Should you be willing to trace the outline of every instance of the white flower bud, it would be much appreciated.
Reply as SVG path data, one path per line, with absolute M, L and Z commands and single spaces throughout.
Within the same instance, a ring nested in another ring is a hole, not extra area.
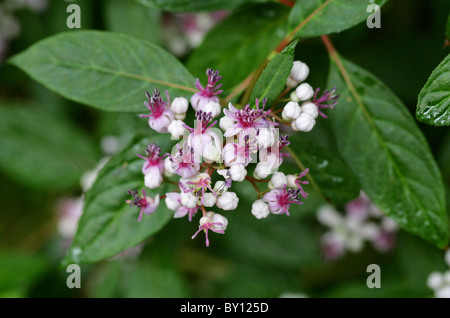
M 443 276 L 444 282 L 446 285 L 450 285 L 450 270 L 446 270 L 448 271 L 444 272 Z
M 428 276 L 427 281 L 427 286 L 430 288 L 435 290 L 436 289 L 440 288 L 443 284 L 444 280 L 443 281 L 443 276 L 441 273 L 437 272 L 433 272 Z
M 165 159 L 164 157 L 164 176 L 168 177 L 168 178 L 173 176 L 175 173 L 175 172 L 172 167 L 172 163 L 170 159 L 170 157 L 166 157 Z
M 258 145 L 258 149 L 268 148 L 272 146 L 276 141 L 277 137 L 276 133 L 273 129 L 267 128 L 260 128 L 258 132 L 257 141 Z
M 247 172 L 244 165 L 242 164 L 235 164 L 231 166 L 229 170 L 231 177 L 232 180 L 235 181 L 240 182 L 244 180 L 247 174 Z
M 186 117 L 186 113 L 180 114 L 176 114 L 175 112 L 174 116 L 176 120 L 184 120 Z
M 173 120 L 168 127 L 168 130 L 171 134 L 173 139 L 178 139 L 185 133 L 186 129 L 184 126 L 184 125 L 183 121 L 179 120 Z
M 381 227 L 385 230 L 389 232 L 393 232 L 397 230 L 398 229 L 398 225 L 396 221 L 389 217 L 383 217 L 381 221 Z M 450 263 L 449 261 L 449 265 L 450 267 Z
M 302 112 L 310 115 L 314 118 L 317 118 L 319 113 L 318 111 L 318 107 L 313 103 L 309 102 L 301 106 Z
M 448 249 L 445 254 L 445 261 L 448 265 L 449 267 L 450 265 L 450 249 Z
M 435 294 L 436 298 L 450 298 L 450 285 L 447 285 L 435 291 Z
M 302 82 L 303 81 L 308 77 L 309 73 L 309 67 L 304 63 L 300 61 L 294 61 L 293 64 L 289 77 L 298 83 Z
M 217 199 L 216 206 L 224 210 L 232 210 L 236 209 L 237 205 L 238 205 L 239 199 L 236 194 L 236 193 L 228 191 L 224 193 Z
M 174 211 L 178 209 L 181 205 L 181 204 L 178 200 L 174 200 L 172 196 L 167 193 L 165 200 L 166 205 L 168 209 Z
M 216 146 L 212 143 L 204 147 L 202 155 L 205 160 L 205 161 L 210 163 L 213 162 L 219 162 L 221 159 L 221 155 L 219 151 Z
M 229 128 L 235 124 L 235 121 L 229 117 L 227 116 L 223 116 L 219 121 L 219 125 L 221 129 L 225 131 Z
M 299 102 L 291 101 L 284 106 L 282 113 L 282 118 L 287 121 L 291 121 L 297 119 L 300 115 L 302 111 L 302 109 L 298 103 Z
M 326 226 L 331 227 L 335 227 L 340 225 L 343 221 L 342 215 L 337 212 L 332 206 L 328 205 L 323 205 L 318 209 L 317 214 L 317 218 L 320 223 Z
M 212 223 L 212 217 L 211 219 L 212 214 L 211 216 L 206 215 L 208 216 L 204 216 L 200 218 L 199 222 L 200 226 L 204 225 L 206 223 Z
M 361 236 L 369 240 L 375 240 L 378 236 L 380 232 L 380 229 L 378 225 L 372 222 L 367 222 L 361 226 L 359 230 L 361 234 Z
M 284 185 L 287 185 L 287 179 L 286 175 L 282 172 L 276 172 L 272 175 L 271 179 L 268 184 L 269 189 L 280 189 L 284 187 Z
M 184 193 L 185 192 L 181 192 L 180 195 L 181 204 L 186 207 L 191 209 L 196 207 L 198 203 L 198 197 L 197 197 L 190 192 Z
M 263 200 L 259 199 L 252 204 L 252 206 L 251 213 L 258 219 L 266 218 L 270 213 L 269 206 Z
M 296 182 L 297 176 L 295 175 L 290 174 L 286 176 L 287 180 L 287 187 L 290 188 L 296 188 L 297 186 L 295 182 Z
M 189 103 L 187 99 L 183 97 L 176 97 L 172 102 L 170 106 L 170 109 L 176 114 L 184 114 L 186 113 L 188 109 Z
M 254 178 L 259 179 L 264 179 L 268 177 L 272 172 L 272 166 L 270 163 L 266 162 L 258 162 L 256 166 L 253 174 Z
M 212 223 L 221 223 L 223 225 L 215 224 L 214 224 L 214 228 L 218 230 L 222 230 L 225 231 L 227 227 L 228 223 L 228 219 L 220 214 L 216 213 L 215 212 L 212 216 L 211 221 L 212 219 Z
M 207 192 L 205 193 L 204 193 L 202 198 L 203 202 L 203 205 L 206 207 L 213 207 L 216 203 L 217 199 L 215 195 L 213 193 Z
M 294 91 L 292 92 L 291 92 L 290 96 L 290 100 L 294 102 L 299 102 L 300 100 L 297 96 L 295 91 Z
M 306 83 L 302 83 L 296 88 L 295 93 L 298 99 L 302 101 L 304 101 L 308 100 L 314 96 L 314 91 L 310 84 Z
M 212 118 L 214 118 L 218 116 L 221 112 L 221 106 L 219 103 L 213 102 L 208 102 L 207 104 L 203 106 L 202 110 L 207 113 L 211 113 Z
M 363 249 L 364 245 L 364 241 L 362 237 L 358 235 L 352 235 L 346 238 L 346 246 L 348 250 L 355 253 L 359 252 Z
M 228 190 L 228 186 L 227 188 L 225 181 L 220 180 L 216 182 L 213 189 L 216 194 L 220 195 L 227 191 Z
M 286 85 L 288 88 L 292 88 L 298 85 L 298 82 L 294 80 L 290 77 L 288 77 L 286 81 Z
M 291 125 L 293 130 L 298 131 L 307 132 L 311 131 L 313 127 L 314 127 L 316 122 L 314 118 L 310 115 L 305 113 L 303 113 L 294 121 L 293 121 Z
M 154 189 L 160 186 L 163 180 L 161 173 L 149 173 L 145 175 L 144 180 L 145 186 L 149 188 L 150 189 Z

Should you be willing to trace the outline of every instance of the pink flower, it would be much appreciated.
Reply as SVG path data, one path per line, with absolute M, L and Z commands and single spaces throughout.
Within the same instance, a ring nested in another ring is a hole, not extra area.
M 219 214 L 212 212 L 208 212 L 206 216 L 204 216 L 200 219 L 200 223 L 198 231 L 192 236 L 192 240 L 193 239 L 197 236 L 197 234 L 203 230 L 205 232 L 206 240 L 206 246 L 209 247 L 208 230 L 210 230 L 216 233 L 223 234 L 228 224 L 228 220 L 226 218 Z
M 183 147 L 177 144 L 178 151 L 174 156 L 170 154 L 166 154 L 170 159 L 171 163 L 171 167 L 174 173 L 180 176 L 184 179 L 192 178 L 199 170 L 201 165 L 197 162 L 199 161 L 194 161 L 193 152 L 193 148 L 187 146 L 186 142 Z
M 239 134 L 248 135 L 252 137 L 256 136 L 259 129 L 262 128 L 266 128 L 270 125 L 278 125 L 278 124 L 264 118 L 270 114 L 270 110 L 264 112 L 265 102 L 265 98 L 263 101 L 263 106 L 260 110 L 259 105 L 259 101 L 260 100 L 256 99 L 256 109 L 250 108 L 249 104 L 242 109 L 238 109 L 229 102 L 228 109 L 224 109 L 224 114 L 235 122 L 232 126 L 227 129 L 224 135 L 226 137 L 230 137 Z
M 146 95 L 150 102 L 144 102 L 145 106 L 150 110 L 150 114 L 146 115 L 140 115 L 140 117 L 147 117 L 149 118 L 148 122 L 150 127 L 156 131 L 160 133 L 164 133 L 168 132 L 168 127 L 174 119 L 173 111 L 169 108 L 170 102 L 168 94 L 167 93 L 168 103 L 164 102 L 160 96 L 160 92 L 156 89 L 155 89 L 152 97 L 147 91 Z
M 313 97 L 312 101 L 318 108 L 319 113 L 323 118 L 327 118 L 327 116 L 320 110 L 327 108 L 334 109 L 336 104 L 338 103 L 337 99 L 339 98 L 339 95 L 334 95 L 336 88 L 333 88 L 331 91 L 325 90 L 320 98 L 318 95 L 320 88 L 317 88 Z
M 209 174 L 205 173 L 200 173 L 195 179 L 191 180 L 186 180 L 185 183 L 187 186 L 187 190 L 185 185 L 184 188 L 185 188 L 184 192 L 191 192 L 196 196 L 201 198 L 199 202 L 203 205 L 204 196 L 203 196 L 208 189 L 217 197 L 217 195 L 211 186 L 211 178 Z
M 308 193 L 304 191 L 302 185 L 309 184 L 309 181 L 305 181 L 300 179 L 305 176 L 309 171 L 309 169 L 308 168 L 299 174 L 295 180 L 295 183 L 298 188 L 299 188 L 301 196 L 306 199 L 308 195 Z
M 270 191 L 263 196 L 263 201 L 267 202 L 269 206 L 270 211 L 275 214 L 281 214 L 285 213 L 285 214 L 289 215 L 289 209 L 291 204 L 297 204 L 301 205 L 304 203 L 299 200 L 298 196 L 300 195 L 300 189 L 286 189 L 286 184 L 283 189 L 275 189 Z
M 138 191 L 129 190 L 128 193 L 129 195 L 133 196 L 133 200 L 126 200 L 126 203 L 130 204 L 130 206 L 135 206 L 140 208 L 140 213 L 138 219 L 139 223 L 141 221 L 143 213 L 148 214 L 146 215 L 152 214 L 156 210 L 159 205 L 159 194 L 157 194 L 154 199 L 146 195 L 145 190 L 142 190 L 143 197 L 140 196 Z
M 219 74 L 219 71 L 215 71 L 209 68 L 208 68 L 206 72 L 208 79 L 208 84 L 204 88 L 200 83 L 199 79 L 197 78 L 195 86 L 200 91 L 196 93 L 191 97 L 191 103 L 195 111 L 201 110 L 207 103 L 212 102 L 219 103 L 219 99 L 216 95 L 220 94 L 223 91 L 218 89 L 222 86 L 222 84 L 216 85 L 222 78 Z

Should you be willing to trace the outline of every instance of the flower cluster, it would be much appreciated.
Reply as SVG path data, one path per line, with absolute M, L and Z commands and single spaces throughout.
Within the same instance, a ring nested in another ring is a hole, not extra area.
M 197 47 L 202 43 L 204 38 L 208 31 L 212 29 L 215 25 L 224 19 L 230 12 L 222 10 L 220 11 L 203 12 L 197 13 L 192 12 L 186 13 L 173 13 L 165 12 L 163 13 L 162 26 L 163 37 L 166 41 L 165 46 L 176 56 L 181 57 L 187 54 L 192 49 Z
M 398 227 L 397 223 L 392 219 L 384 215 L 370 200 L 362 191 L 360 196 L 354 200 L 347 203 L 345 207 L 345 216 L 338 212 L 334 207 L 327 205 L 322 206 L 317 213 L 317 217 L 320 223 L 330 229 L 322 236 L 322 245 L 325 258 L 329 260 L 335 260 L 344 256 L 347 251 L 356 253 L 362 250 L 366 241 L 370 242 L 375 249 L 381 252 L 387 252 L 395 246 L 396 234 Z
M 312 130 L 316 123 L 316 119 L 319 115 L 327 119 L 327 116 L 323 113 L 323 109 L 330 108 L 334 108 L 337 102 L 339 96 L 334 94 L 336 89 L 325 91 L 319 97 L 320 88 L 314 90 L 310 84 L 304 82 L 309 74 L 309 67 L 304 63 L 300 61 L 294 61 L 294 63 L 286 84 L 288 88 L 295 88 L 290 95 L 290 100 L 284 107 L 282 113 L 282 117 L 285 121 L 290 122 L 293 130 L 296 131 L 308 132 Z
M 449 267 L 449 269 L 442 273 L 437 271 L 433 272 L 428 276 L 427 283 L 428 287 L 433 290 L 436 298 L 450 298 L 450 255 L 450 250 L 447 250 L 444 257 L 446 263 Z
M 275 104 L 272 109 L 266 109 L 266 100 L 255 100 L 254 104 L 240 105 L 229 103 L 226 108 L 222 106 L 219 97 L 221 91 L 221 77 L 218 71 L 207 69 L 207 84 L 203 86 L 198 78 L 195 83 L 196 91 L 189 100 L 183 97 L 177 97 L 171 102 L 168 93 L 165 101 L 156 88 L 152 94 L 146 93 L 148 100 L 145 104 L 150 113 L 140 116 L 147 118 L 149 126 L 157 132 L 170 134 L 173 140 L 180 140 L 170 153 L 161 154 L 161 148 L 155 144 L 148 145 L 144 155 L 138 154 L 144 161 L 142 168 L 146 188 L 156 189 L 165 181 L 178 185 L 176 189 L 161 196 L 152 197 L 134 190 L 129 192 L 133 199 L 125 201 L 131 205 L 140 208 L 139 222 L 144 214 L 150 214 L 156 211 L 160 200 L 164 199 L 168 209 L 174 211 L 174 218 L 187 217 L 190 222 L 200 211 L 199 228 L 192 238 L 202 231 L 206 234 L 206 245 L 209 246 L 208 230 L 224 235 L 229 220 L 220 212 L 235 210 L 239 204 L 239 197 L 232 189 L 234 182 L 249 182 L 255 190 L 257 197 L 252 206 L 251 212 L 257 219 L 266 218 L 270 214 L 288 214 L 292 204 L 301 205 L 308 195 L 303 186 L 309 183 L 303 179 L 308 174 L 308 169 L 295 175 L 286 175 L 278 170 L 287 154 L 283 149 L 289 145 L 289 135 L 279 135 L 279 124 L 273 114 Z M 195 119 L 192 127 L 185 122 L 190 106 L 195 113 Z

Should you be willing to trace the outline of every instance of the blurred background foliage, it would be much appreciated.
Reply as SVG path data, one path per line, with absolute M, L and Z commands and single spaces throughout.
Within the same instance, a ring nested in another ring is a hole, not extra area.
M 190 240 L 194 226 L 185 220 L 174 219 L 160 232 L 148 239 L 141 251 L 130 251 L 124 256 L 82 267 L 82 289 L 71 289 L 66 286 L 67 272 L 59 265 L 69 244 L 57 230 L 61 215 L 57 204 L 63 199 L 82 195 L 80 180 L 83 172 L 94 168 L 103 155 L 101 141 L 104 136 L 115 136 L 122 148 L 137 130 L 149 133 L 148 127 L 136 115 L 107 113 L 66 100 L 40 85 L 18 69 L 3 61 L 0 67 L 0 297 L 279 297 L 288 293 L 296 293 L 311 297 L 433 297 L 432 291 L 426 285 L 427 276 L 433 271 L 445 271 L 443 251 L 401 230 L 395 250 L 383 255 L 368 246 L 359 254 L 350 254 L 335 262 L 324 261 L 320 248 L 320 238 L 324 231 L 316 218 L 317 208 L 324 202 L 313 193 L 303 206 L 292 211 L 291 216 L 257 220 L 250 214 L 251 198 L 247 202 L 242 195 L 239 210 L 233 212 L 233 225 L 228 228 L 225 236 L 211 235 L 212 247 L 206 248 L 202 239 Z M 403 101 L 414 116 L 418 93 L 432 71 L 449 52 L 449 47 L 444 47 L 446 22 L 449 14 L 449 0 L 391 0 L 381 9 L 381 29 L 368 29 L 364 23 L 330 37 L 340 54 L 376 75 Z M 167 14 L 146 8 L 135 1 L 104 0 L 100 1 L 78 0 L 82 13 L 82 28 L 118 31 L 136 36 L 170 49 L 170 39 L 164 31 L 164 18 Z M 13 15 L 20 23 L 20 34 L 10 42 L 5 58 L 20 52 L 39 40 L 66 30 L 67 2 L 51 0 L 46 10 L 38 13 L 27 10 L 16 10 Z M 325 87 L 329 66 L 328 55 L 319 38 L 299 40 L 295 56 L 309 65 L 311 72 L 309 81 L 313 87 Z M 418 124 L 426 136 L 444 177 L 446 185 L 450 190 L 450 129 Z M 322 120 L 308 137 L 330 150 L 334 150 L 335 144 L 326 120 Z M 367 265 L 373 263 L 381 265 L 381 289 L 366 288 Z M 16 116 L 16 125 L 8 125 L 7 116 Z M 183 61 L 190 55 L 188 51 L 178 57 Z M 243 194 L 250 189 L 243 188 L 235 191 Z

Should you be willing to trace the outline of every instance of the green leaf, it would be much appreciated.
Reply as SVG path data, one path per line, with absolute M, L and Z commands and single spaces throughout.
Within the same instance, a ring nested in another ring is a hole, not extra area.
M 274 57 L 268 64 L 255 84 L 255 85 L 250 96 L 250 101 L 254 101 L 257 97 L 260 100 L 267 97 L 267 105 L 270 106 L 282 92 L 286 85 L 286 81 L 290 73 L 293 64 L 296 45 L 298 41 L 295 41 L 290 44 L 281 52 Z
M 231 91 L 235 85 L 243 80 L 262 63 L 271 51 L 283 38 L 285 34 L 288 10 L 283 6 L 275 4 L 265 4 L 267 5 L 247 6 L 233 13 L 209 32 L 201 46 L 193 51 L 187 63 L 187 68 L 203 82 L 206 80 L 205 72 L 206 68 L 211 68 L 219 71 L 222 77 L 223 89 L 225 93 Z
M 450 125 L 450 53 L 433 71 L 418 96 L 418 103 L 416 111 L 416 118 L 424 123 L 435 126 L 446 126 Z
M 147 6 L 171 12 L 186 12 L 209 11 L 227 9 L 233 9 L 245 3 L 252 2 L 266 2 L 270 0 L 136 0 L 140 3 Z
M 178 60 L 169 53 L 152 43 L 123 34 L 98 31 L 78 31 L 59 34 L 45 39 L 35 44 L 23 52 L 13 57 L 10 62 L 20 68 L 36 80 L 56 92 L 69 99 L 107 111 L 132 112 L 147 111 L 143 105 L 145 98 L 145 91 L 153 91 L 154 87 L 162 91 L 168 90 L 172 97 L 182 96 L 189 97 L 195 92 L 193 77 Z
M 290 143 L 289 148 L 289 152 L 293 158 L 300 167 L 302 171 L 306 168 L 310 168 L 307 176 L 313 188 L 325 198 L 336 204 L 343 204 L 353 199 L 359 195 L 360 191 L 360 186 L 353 173 L 342 160 L 334 155 L 326 149 L 316 145 L 316 143 L 297 135 L 292 135 L 289 137 Z
M 26 289 L 36 281 L 48 268 L 48 262 L 43 258 L 39 256 L 31 256 L 10 251 L 0 250 L 0 291 L 4 291 L 8 289 L 15 288 Z
M 86 135 L 63 116 L 54 115 L 39 108 L 10 104 L 6 107 L 0 107 L 0 149 L 0 168 L 11 177 L 24 184 L 45 190 L 66 190 L 70 187 L 77 186 L 82 173 L 94 167 L 97 162 L 99 155 L 94 145 Z
M 367 19 L 373 13 L 372 9 L 368 12 L 368 6 L 372 4 L 382 6 L 387 0 L 302 0 L 296 2 L 289 16 L 289 25 L 292 30 L 296 30 L 296 36 L 303 37 L 313 37 L 342 31 L 352 27 Z
M 396 220 L 401 227 L 440 247 L 448 245 L 447 216 L 442 178 L 425 138 L 405 106 L 381 81 L 365 70 L 335 54 L 333 56 L 328 87 L 336 86 L 340 101 L 330 118 L 340 153 L 357 177 L 362 188 L 377 206 L 386 214 Z
M 136 155 L 143 154 L 148 144 L 155 143 L 161 147 L 162 153 L 169 151 L 170 141 L 162 136 L 152 136 L 150 137 L 136 137 L 129 146 L 112 158 L 99 173 L 98 178 L 90 190 L 86 193 L 83 214 L 79 222 L 77 231 L 70 249 L 64 261 L 65 264 L 76 263 L 93 263 L 111 257 L 126 249 L 134 246 L 161 229 L 173 217 L 173 212 L 169 211 L 162 200 L 157 210 L 149 215 L 143 215 L 142 221 L 138 223 L 139 208 L 131 207 L 124 202 L 131 198 L 126 191 L 131 189 L 141 191 L 144 187 L 144 177 L 141 170 L 144 161 Z M 163 196 L 168 187 L 164 184 L 155 190 L 146 189 L 146 194 L 154 198 L 157 193 Z

